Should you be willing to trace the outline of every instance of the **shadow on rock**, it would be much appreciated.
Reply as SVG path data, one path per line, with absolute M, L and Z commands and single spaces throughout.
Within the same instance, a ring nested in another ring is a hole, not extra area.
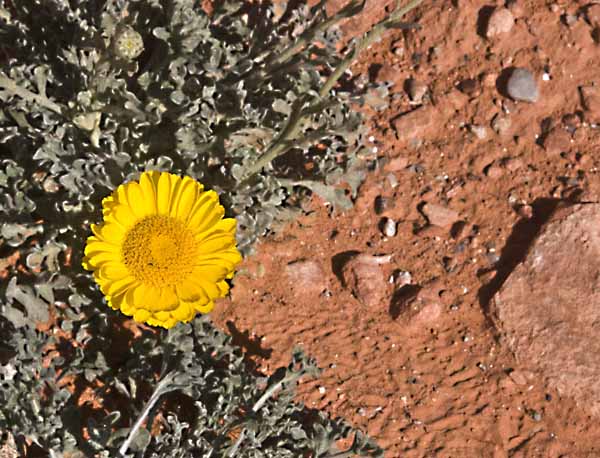
M 491 16 L 495 9 L 495 6 L 489 5 L 481 8 L 478 13 L 477 24 L 477 34 L 483 38 L 486 38 L 486 32 L 489 22 Z
M 353 257 L 357 256 L 360 252 L 356 250 L 351 250 L 349 251 L 342 252 L 333 256 L 331 260 L 332 270 L 342 285 L 346 286 L 343 273 L 343 268 Z
M 533 214 L 532 218 L 523 218 L 516 223 L 501 253 L 500 258 L 495 267 L 496 274 L 490 282 L 484 285 L 479 289 L 478 294 L 479 302 L 485 314 L 489 317 L 489 310 L 490 302 L 494 296 L 500 289 L 516 266 L 524 260 L 532 243 L 538 235 L 542 227 L 550 218 L 559 205 L 563 201 L 558 199 L 544 198 L 535 200 L 532 204 Z
M 508 81 L 515 71 L 517 67 L 509 67 L 502 70 L 498 77 L 496 81 L 496 88 L 499 93 L 503 96 L 507 98 L 512 99 L 511 98 L 508 92 Z
M 389 313 L 392 319 L 396 320 L 407 307 L 409 307 L 413 300 L 415 300 L 421 288 L 419 285 L 407 284 L 395 291 L 390 302 Z

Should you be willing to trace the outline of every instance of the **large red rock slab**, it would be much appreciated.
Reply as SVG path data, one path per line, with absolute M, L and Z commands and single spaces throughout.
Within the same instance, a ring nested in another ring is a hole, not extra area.
M 505 342 L 511 349 L 522 366 L 538 373 L 562 394 L 572 397 L 594 416 L 600 417 L 600 204 L 588 204 L 574 206 L 558 211 L 543 228 L 531 247 L 524 261 L 516 267 L 492 301 L 492 315 Z

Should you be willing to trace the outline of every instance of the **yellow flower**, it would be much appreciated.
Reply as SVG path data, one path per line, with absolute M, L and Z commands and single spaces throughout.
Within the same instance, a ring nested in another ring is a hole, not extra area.
M 225 279 L 231 278 L 235 267 L 242 259 L 235 242 L 236 220 L 231 218 L 223 218 L 224 210 L 215 191 L 204 191 L 203 186 L 192 178 L 150 171 L 142 173 L 140 180 L 120 185 L 111 195 L 103 200 L 103 223 L 91 226 L 94 235 L 88 238 L 82 267 L 93 272 L 94 278 L 112 308 L 133 317 L 136 321 L 169 328 L 180 322 L 188 322 L 198 313 L 207 313 L 213 308 L 215 299 L 226 296 L 229 288 Z

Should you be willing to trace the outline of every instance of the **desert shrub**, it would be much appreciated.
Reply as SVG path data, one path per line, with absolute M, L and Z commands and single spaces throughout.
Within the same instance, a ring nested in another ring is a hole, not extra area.
M 364 127 L 354 104 L 363 104 L 368 91 L 385 92 L 386 87 L 347 83 L 353 93 L 335 87 L 358 52 L 386 28 L 404 26 L 397 21 L 417 0 L 394 14 L 361 40 L 351 43 L 346 57 L 335 51 L 340 38 L 335 23 L 360 11 L 365 4 L 354 0 L 332 17 L 325 14 L 324 1 L 311 8 L 295 1 L 283 9 L 261 2 L 213 1 L 208 14 L 193 0 L 0 0 L 0 263 L 10 277 L 0 285 L 0 431 L 10 431 L 22 446 L 26 442 L 53 457 L 116 456 L 127 443 L 126 457 L 273 457 L 380 456 L 382 452 L 358 431 L 291 401 L 297 379 L 318 374 L 315 362 L 296 352 L 291 364 L 267 378 L 253 372 L 238 349 L 204 317 L 167 331 L 144 330 L 133 338 L 123 326 L 123 320 L 108 308 L 90 276 L 81 269 L 81 258 L 90 223 L 100 220 L 101 199 L 123 182 L 136 178 L 144 170 L 162 170 L 191 176 L 219 193 L 230 215 L 238 219 L 238 246 L 248 254 L 259 236 L 298 212 L 307 193 L 316 192 L 335 207 L 347 209 L 368 165 L 363 150 Z M 336 440 L 353 434 L 354 442 L 348 451 L 336 451 Z M 50 333 L 35 325 L 50 320 L 54 327 Z M 18 267 L 9 267 L 9 253 Z
M 293 401 L 295 386 L 301 377 L 319 375 L 315 362 L 296 351 L 289 367 L 281 368 L 266 378 L 250 369 L 240 349 L 231 344 L 231 337 L 214 328 L 206 318 L 197 318 L 193 323 L 154 333 L 146 331 L 125 346 L 121 335 L 115 333 L 105 316 L 98 315 L 84 321 L 74 323 L 74 327 L 60 338 L 46 335 L 28 326 L 9 333 L 10 337 L 5 343 L 11 346 L 13 355 L 0 369 L 0 430 L 12 432 L 15 437 L 26 437 L 54 457 L 120 457 L 119 451 L 131 431 L 131 424 L 158 401 L 161 409 L 152 409 L 145 425 L 135 431 L 124 456 L 165 457 L 287 457 L 380 456 L 380 450 L 364 436 L 338 420 L 331 420 L 320 412 L 310 411 Z M 77 405 L 70 380 L 76 380 L 76 390 L 93 387 L 95 407 Z M 336 440 L 354 434 L 354 442 L 343 456 L 336 448 Z M 63 346 L 62 356 L 51 357 L 47 349 L 54 345 Z M 152 435 L 149 425 L 156 425 Z
M 239 219 L 238 244 L 244 251 L 276 221 L 289 217 L 302 194 L 300 187 L 311 187 L 336 205 L 350 206 L 349 197 L 333 186 L 344 178 L 357 185 L 361 178 L 359 153 L 361 144 L 360 116 L 349 104 L 361 101 L 344 91 L 317 97 L 326 75 L 341 62 L 335 47 L 339 37 L 335 27 L 322 27 L 361 9 L 356 1 L 333 18 L 326 18 L 323 6 L 290 8 L 276 17 L 272 7 L 229 0 L 215 2 L 210 17 L 193 0 L 85 1 L 55 0 L 12 2 L 4 0 L 0 5 L 4 13 L 0 46 L 3 55 L 0 70 L 0 143 L 3 173 L 0 185 L 8 196 L 0 209 L 25 227 L 11 227 L 15 244 L 34 224 L 34 218 L 44 218 L 43 239 L 61 240 L 73 247 L 81 232 L 66 229 L 97 218 L 100 199 L 124 181 L 149 168 L 192 176 L 220 194 L 230 212 Z M 261 172 L 260 161 L 275 151 L 286 152 L 283 160 L 266 163 L 267 173 Z

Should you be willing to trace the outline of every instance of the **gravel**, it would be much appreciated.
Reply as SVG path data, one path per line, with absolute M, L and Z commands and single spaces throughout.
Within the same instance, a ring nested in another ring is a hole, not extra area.
M 516 68 L 509 77 L 507 84 L 507 91 L 509 96 L 513 99 L 519 101 L 523 101 L 531 103 L 538 101 L 539 97 L 539 90 L 533 74 L 528 70 L 524 68 Z

